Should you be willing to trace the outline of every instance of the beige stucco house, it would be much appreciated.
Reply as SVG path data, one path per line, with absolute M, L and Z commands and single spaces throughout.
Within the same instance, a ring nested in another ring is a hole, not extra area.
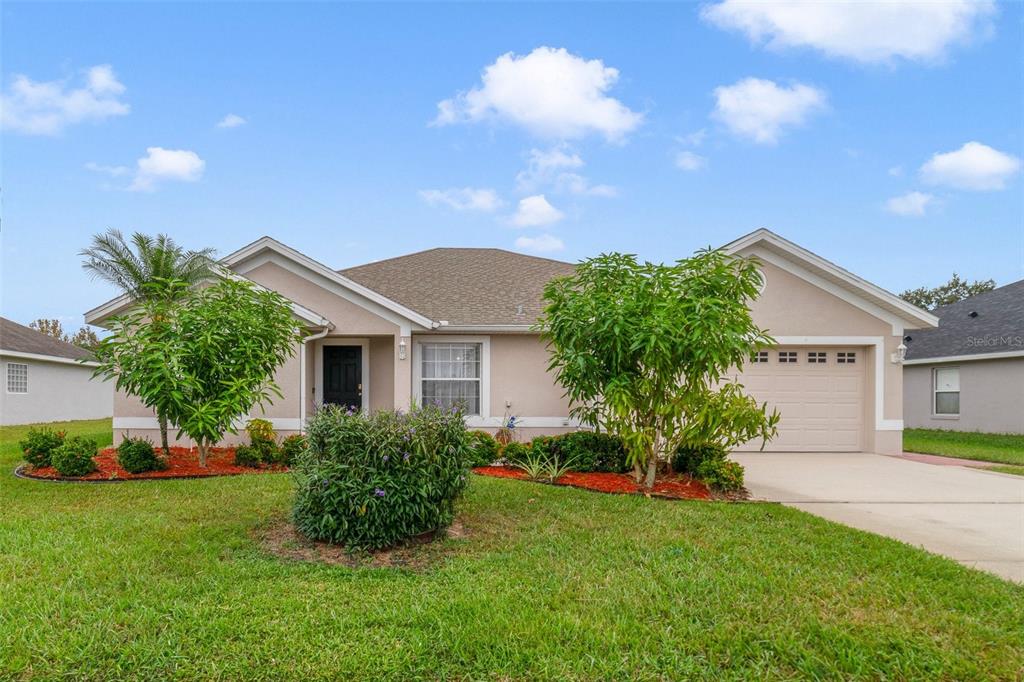
M 277 381 L 285 395 L 264 412 L 280 433 L 300 432 L 307 417 L 323 402 L 347 404 L 370 410 L 408 407 L 415 402 L 459 402 L 467 406 L 471 427 L 496 429 L 506 415 L 516 415 L 523 438 L 575 429 L 563 392 L 547 371 L 547 350 L 530 328 L 541 311 L 541 290 L 549 279 L 572 272 L 572 264 L 494 249 L 439 248 L 337 271 L 267 236 L 225 257 L 221 263 L 235 273 L 286 296 L 310 333 L 293 358 L 278 371 Z M 723 247 L 729 253 L 757 256 L 763 264 L 764 290 L 752 308 L 756 321 L 776 337 L 779 347 L 761 352 L 741 375 L 753 395 L 777 407 L 782 415 L 780 435 L 768 448 L 777 451 L 900 451 L 902 427 L 902 372 L 900 348 L 905 327 L 935 326 L 935 317 L 767 230 L 758 230 Z M 116 440 L 127 434 L 157 438 L 156 418 L 133 397 L 115 396 L 114 427 Z M 96 325 L 131 305 L 121 297 L 86 313 L 86 321 Z

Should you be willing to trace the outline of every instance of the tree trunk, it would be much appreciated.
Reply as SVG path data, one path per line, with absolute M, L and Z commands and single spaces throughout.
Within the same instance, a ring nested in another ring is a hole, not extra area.
M 197 445 L 199 452 L 199 459 L 201 467 L 206 468 L 207 466 L 208 445 L 205 440 L 197 440 Z
M 633 469 L 633 476 L 636 482 L 640 483 L 642 476 L 642 468 L 639 460 L 634 462 Z
M 649 489 L 653 488 L 655 481 L 658 463 L 657 451 L 655 451 L 650 454 L 648 461 L 646 478 L 644 482 L 645 489 Z
M 168 439 L 168 422 L 166 416 L 162 411 L 158 410 L 158 417 L 161 439 L 161 443 L 164 454 L 167 458 L 170 458 L 170 453 Z

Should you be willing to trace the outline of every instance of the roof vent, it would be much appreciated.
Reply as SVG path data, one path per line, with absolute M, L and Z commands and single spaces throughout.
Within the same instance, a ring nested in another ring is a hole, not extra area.
M 904 337 L 904 342 L 908 343 L 912 341 L 912 336 L 908 335 Z
M 523 315 L 524 313 L 524 307 L 521 303 L 516 306 L 516 315 Z
M 978 313 L 976 311 L 972 311 L 967 315 L 971 318 L 976 318 L 978 317 Z

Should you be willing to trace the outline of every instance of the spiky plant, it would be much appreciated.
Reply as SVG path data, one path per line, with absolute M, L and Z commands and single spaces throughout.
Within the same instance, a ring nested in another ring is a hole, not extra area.
M 215 250 L 209 248 L 198 250 L 187 250 L 165 234 L 159 234 L 154 237 L 138 232 L 133 233 L 129 242 L 119 230 L 110 229 L 105 233 L 94 235 L 91 245 L 78 254 L 83 257 L 83 268 L 94 278 L 113 284 L 135 300 L 185 296 L 189 287 L 168 286 L 175 281 L 193 285 L 213 275 Z M 165 455 L 170 456 L 167 432 L 167 418 L 161 409 L 157 413 L 161 435 L 161 442 Z

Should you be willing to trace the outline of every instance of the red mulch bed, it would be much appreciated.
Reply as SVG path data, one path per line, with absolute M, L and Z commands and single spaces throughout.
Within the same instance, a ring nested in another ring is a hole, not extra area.
M 646 494 L 645 489 L 626 474 L 593 472 L 591 473 L 569 472 L 555 481 L 555 485 L 570 486 L 598 492 L 617 494 Z M 702 483 L 685 475 L 676 475 L 671 477 L 658 477 L 650 494 L 654 496 L 676 499 L 703 500 L 711 500 L 712 496 L 708 488 Z M 486 476 L 524 480 L 528 478 L 525 472 L 514 467 L 496 466 L 475 467 L 472 472 Z
M 97 465 L 97 470 L 83 477 L 63 477 L 52 467 L 44 467 L 34 468 L 26 465 L 21 471 L 26 477 L 55 480 L 96 481 L 180 478 L 193 478 L 288 471 L 286 467 L 278 466 L 268 466 L 253 468 L 235 465 L 235 448 L 210 448 L 206 468 L 200 467 L 198 450 L 181 447 L 170 447 L 171 454 L 167 469 L 136 474 L 132 474 L 119 467 L 116 448 L 107 448 L 99 452 L 94 458 Z

